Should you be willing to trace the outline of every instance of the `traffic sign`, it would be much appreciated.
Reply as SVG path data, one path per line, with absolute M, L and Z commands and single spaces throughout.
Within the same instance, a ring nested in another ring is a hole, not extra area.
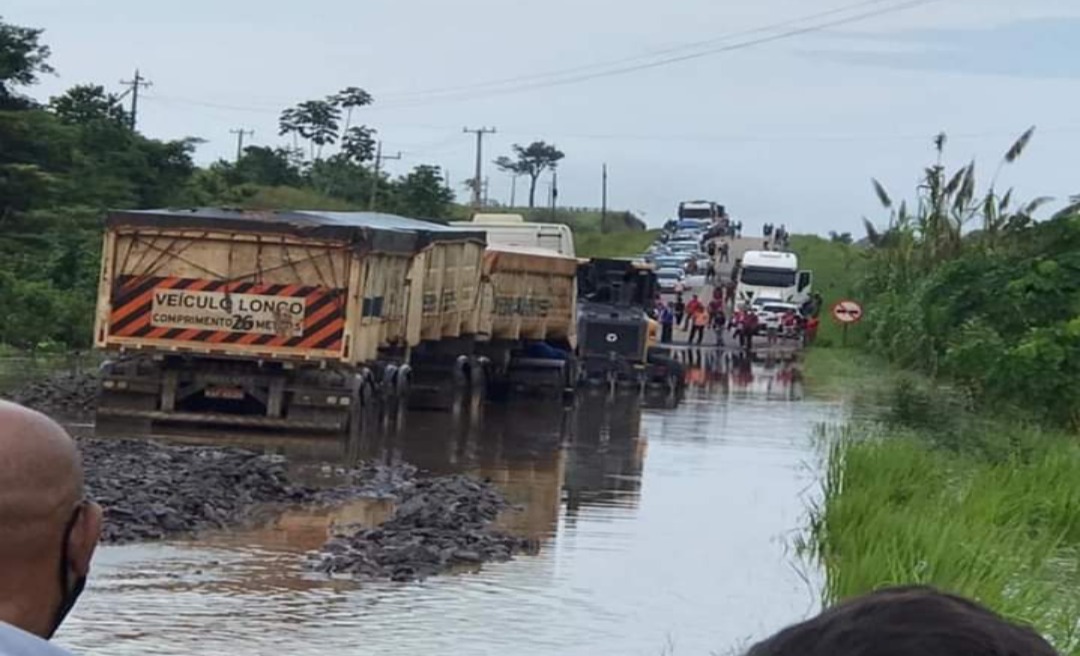
M 864 312 L 862 306 L 858 302 L 851 300 L 841 300 L 834 304 L 831 312 L 834 320 L 841 324 L 845 325 L 858 323 L 863 318 Z

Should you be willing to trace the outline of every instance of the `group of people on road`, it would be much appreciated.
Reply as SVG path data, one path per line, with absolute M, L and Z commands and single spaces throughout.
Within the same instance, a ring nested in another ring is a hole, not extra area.
M 660 341 L 665 344 L 673 343 L 675 327 L 679 327 L 689 333 L 687 344 L 702 345 L 707 331 L 711 330 L 716 338 L 716 346 L 721 347 L 726 345 L 725 335 L 729 332 L 737 344 L 744 350 L 752 350 L 754 336 L 762 333 L 763 321 L 756 306 L 746 303 L 739 304 L 734 297 L 735 285 L 724 284 L 714 289 L 712 298 L 706 305 L 696 293 L 687 303 L 681 293 L 677 293 L 674 300 L 667 304 L 659 298 L 652 316 L 661 324 Z M 776 322 L 764 325 L 767 342 L 771 347 L 779 344 L 781 339 L 802 339 L 807 345 L 815 340 L 820 326 L 820 314 L 823 301 L 821 295 L 816 293 L 797 310 L 789 310 Z
M 773 249 L 777 250 L 790 248 L 790 233 L 786 230 L 786 226 L 782 224 L 778 227 L 770 223 L 766 223 L 763 227 L 763 235 L 765 239 L 765 250 Z

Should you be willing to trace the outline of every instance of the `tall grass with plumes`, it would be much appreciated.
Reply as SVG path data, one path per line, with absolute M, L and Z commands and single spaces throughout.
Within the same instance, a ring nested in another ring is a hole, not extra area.
M 967 410 L 964 398 L 909 382 L 898 385 L 879 422 L 852 427 L 831 443 L 822 500 L 813 513 L 809 543 L 826 570 L 826 604 L 894 584 L 928 584 L 976 599 L 1008 617 L 1031 624 L 1054 641 L 1063 653 L 1080 654 L 1080 471 L 1080 445 L 1072 435 L 1017 422 L 986 419 Z

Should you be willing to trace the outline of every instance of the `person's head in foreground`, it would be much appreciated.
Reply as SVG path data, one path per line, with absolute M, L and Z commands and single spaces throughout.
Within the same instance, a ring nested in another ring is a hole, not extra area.
M 887 589 L 845 602 L 808 621 L 790 627 L 751 648 L 746 656 L 1057 656 L 1057 652 L 1038 634 L 1028 627 L 1011 623 L 986 608 L 966 599 L 923 587 Z
M 96 504 L 85 500 L 81 462 L 74 442 L 60 426 L 45 416 L 14 404 L 0 401 L 0 654 L 50 653 L 51 649 L 44 641 L 52 637 L 82 591 L 101 532 L 103 510 Z

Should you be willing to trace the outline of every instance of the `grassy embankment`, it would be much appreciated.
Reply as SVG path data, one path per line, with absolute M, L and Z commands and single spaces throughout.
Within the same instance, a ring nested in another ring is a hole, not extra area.
M 828 348 L 839 341 L 829 338 L 807 355 L 807 376 L 810 387 L 830 394 L 846 388 L 863 416 L 832 436 L 822 505 L 814 511 L 808 542 L 827 570 L 826 603 L 889 585 L 928 584 L 977 599 L 1008 617 L 1034 625 L 1066 654 L 1080 654 L 1077 620 L 1080 612 L 1080 445 L 1071 432 L 999 414 L 977 404 L 969 392 L 940 379 L 901 371 L 861 349 Z M 849 247 L 815 238 L 798 237 L 793 244 L 817 275 L 819 288 L 829 301 L 856 293 L 866 263 Z M 851 344 L 865 344 L 867 335 L 853 331 Z

